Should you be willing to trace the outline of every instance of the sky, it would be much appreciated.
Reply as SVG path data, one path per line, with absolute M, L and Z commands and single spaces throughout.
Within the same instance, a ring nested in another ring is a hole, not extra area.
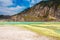
M 31 7 L 37 3 L 41 1 L 42 0 L 0 0 L 0 15 L 13 15 L 18 13 L 24 10 L 24 9 L 28 9 L 26 8 Z

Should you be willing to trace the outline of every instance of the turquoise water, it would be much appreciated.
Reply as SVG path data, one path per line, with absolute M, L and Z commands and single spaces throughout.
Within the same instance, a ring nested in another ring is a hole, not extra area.
M 50 24 L 60 24 L 60 22 L 0 22 L 0 26 L 2 24 L 47 24 L 45 23 Z

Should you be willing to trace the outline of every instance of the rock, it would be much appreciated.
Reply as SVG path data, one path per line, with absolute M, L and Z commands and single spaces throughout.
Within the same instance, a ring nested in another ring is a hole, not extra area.
M 45 5 L 43 3 L 45 2 L 41 2 L 39 3 L 34 6 L 23 11 L 19 13 L 18 14 L 14 15 L 11 17 L 13 21 L 24 21 L 29 22 L 29 21 L 33 22 L 40 21 L 50 21 L 51 20 L 52 22 L 54 20 L 55 22 L 56 18 L 60 19 L 60 8 L 55 11 L 54 7 L 49 8 L 48 6 L 42 6 L 41 4 Z M 17 15 L 17 17 L 14 18 L 14 16 L 16 16 Z M 58 20 L 57 19 L 57 21 L 58 21 Z M 48 20 L 48 19 L 49 19 L 49 20 Z

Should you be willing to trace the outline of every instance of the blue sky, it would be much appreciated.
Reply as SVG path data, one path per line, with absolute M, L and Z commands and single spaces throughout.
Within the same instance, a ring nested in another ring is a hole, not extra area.
M 31 7 L 37 3 L 41 1 L 42 0 L 0 0 L 0 15 L 13 15 L 20 12 L 29 7 Z

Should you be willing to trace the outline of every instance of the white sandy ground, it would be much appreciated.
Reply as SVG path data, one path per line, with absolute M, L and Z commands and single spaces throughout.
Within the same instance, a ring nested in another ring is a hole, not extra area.
M 15 27 L 8 25 L 0 25 L 0 40 L 56 40 L 53 38 L 40 35 L 37 34 L 28 30 L 26 30 L 22 28 Z

